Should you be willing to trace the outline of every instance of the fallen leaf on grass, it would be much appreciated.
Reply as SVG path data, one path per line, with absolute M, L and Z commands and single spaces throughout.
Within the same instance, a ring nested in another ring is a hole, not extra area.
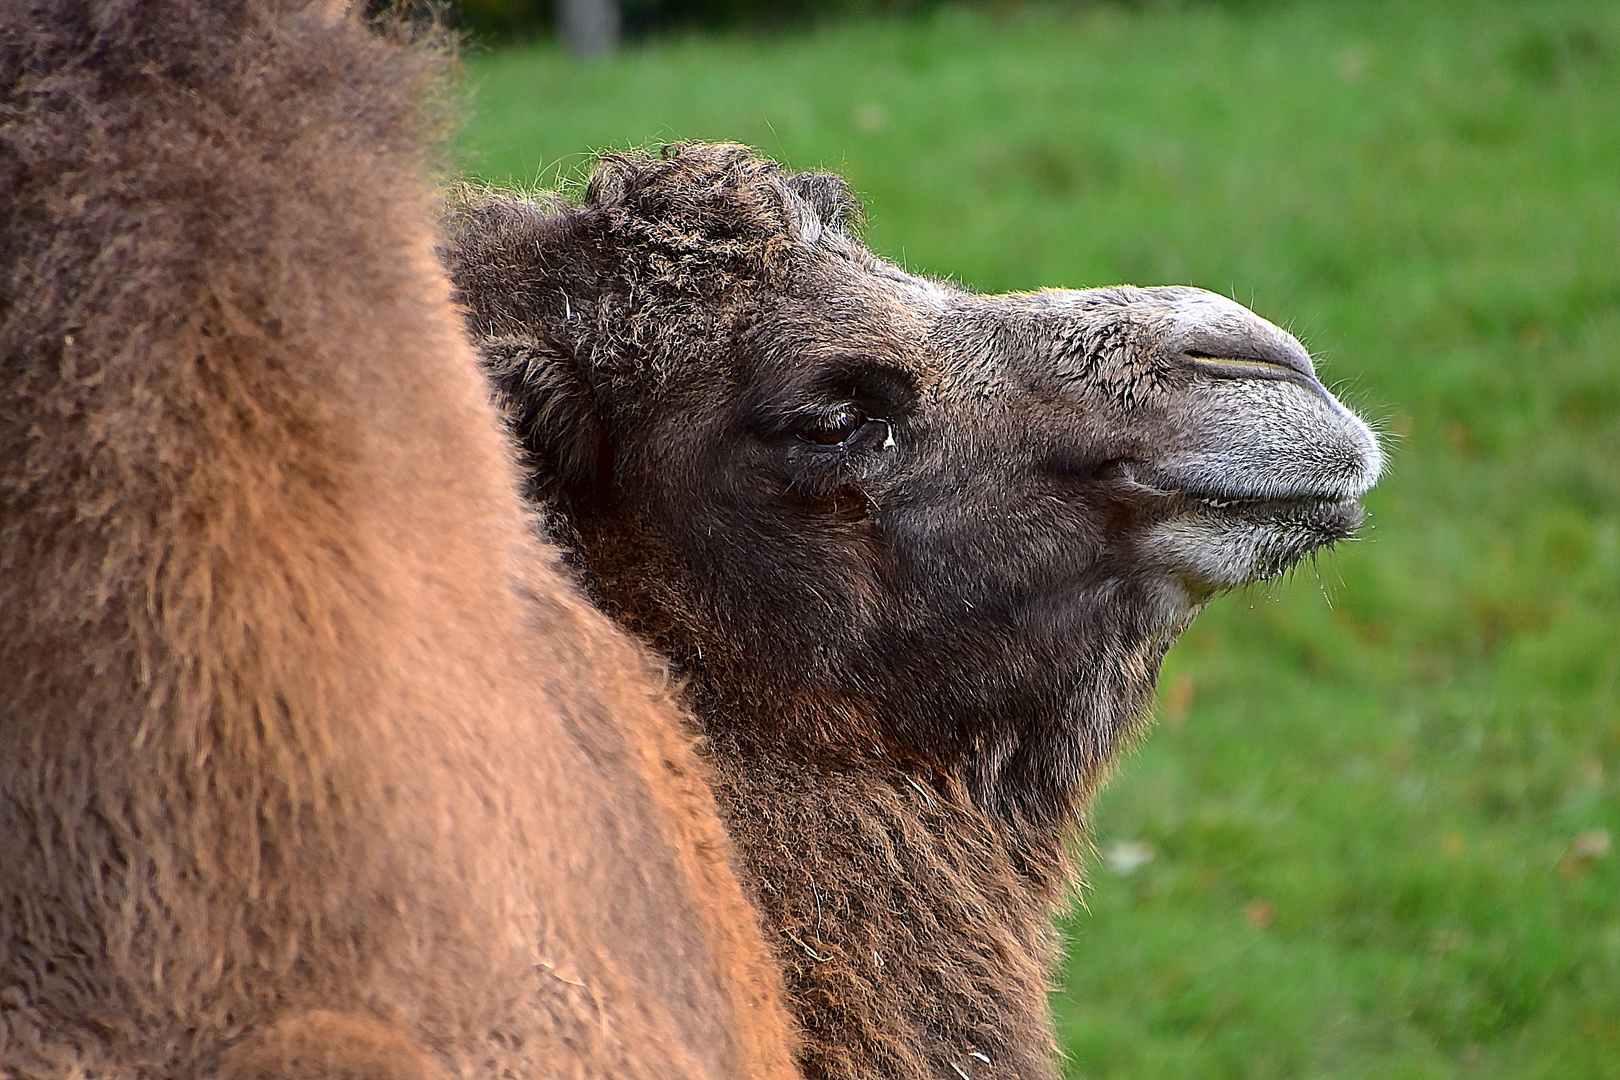
M 881 132 L 889 125 L 889 113 L 883 105 L 872 103 L 862 103 L 854 109 L 851 117 L 853 126 L 862 134 L 873 135 Z
M 1108 869 L 1117 876 L 1128 876 L 1157 858 L 1158 852 L 1155 846 L 1146 841 L 1118 840 L 1109 844 L 1104 856 Z
M 1558 865 L 1561 873 L 1570 878 L 1578 877 L 1586 871 L 1594 861 L 1607 857 L 1611 849 L 1611 836 L 1605 829 L 1593 829 L 1578 834 L 1571 842 L 1568 850 L 1560 860 Z
M 1169 680 L 1162 698 L 1163 705 L 1162 714 L 1167 724 L 1173 727 L 1179 726 L 1183 722 L 1194 699 L 1196 683 L 1191 671 L 1178 671 Z
M 1275 913 L 1273 905 L 1267 900 L 1257 898 L 1248 902 L 1244 908 L 1244 917 L 1247 924 L 1253 929 L 1264 929 L 1270 926 L 1274 920 Z

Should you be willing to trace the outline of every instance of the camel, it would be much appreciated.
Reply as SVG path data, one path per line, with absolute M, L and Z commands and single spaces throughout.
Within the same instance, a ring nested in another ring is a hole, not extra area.
M 0 19 L 0 659 L 0 1075 L 12 1080 L 76 1077 L 374 1080 L 522 1077 L 786 1078 L 796 1071 L 778 981 L 660 667 L 578 594 L 523 503 L 514 456 L 439 265 L 429 161 L 444 65 L 436 49 L 383 40 L 353 16 L 293 0 L 32 0 Z
M 792 174 L 736 145 L 682 144 L 661 153 L 605 155 L 576 206 L 556 196 L 469 191 L 455 216 L 447 259 L 475 337 L 529 461 L 531 496 L 548 507 L 550 528 L 602 609 L 670 660 L 703 733 L 726 828 L 740 851 L 802 1031 L 801 1067 L 815 1080 L 1050 1078 L 1057 1074 L 1046 992 L 1055 949 L 1050 918 L 1076 878 L 1067 849 L 1112 761 L 1142 731 L 1161 657 L 1211 595 L 1281 572 L 1355 532 L 1382 457 L 1371 430 L 1321 385 L 1307 351 L 1289 334 L 1228 299 L 1198 289 L 1121 287 L 987 295 L 910 273 L 874 255 L 857 239 L 858 205 L 832 174 Z

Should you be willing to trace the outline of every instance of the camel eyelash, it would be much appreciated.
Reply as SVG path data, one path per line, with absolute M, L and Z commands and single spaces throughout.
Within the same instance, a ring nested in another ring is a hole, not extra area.
M 858 414 L 863 424 L 878 421 L 887 427 L 885 445 L 893 446 L 893 435 L 917 400 L 917 390 L 910 374 L 870 358 L 851 358 L 828 365 L 810 384 L 789 385 L 765 391 L 747 413 L 745 422 L 761 437 L 772 439 L 795 437 L 824 445 L 838 445 L 841 439 L 829 442 L 815 436 L 832 432 Z
M 802 441 L 828 449 L 845 447 L 873 422 L 888 424 L 883 418 L 870 416 L 867 411 L 853 403 L 845 403 L 823 410 L 811 410 L 801 413 L 799 422 L 794 429 L 794 434 Z

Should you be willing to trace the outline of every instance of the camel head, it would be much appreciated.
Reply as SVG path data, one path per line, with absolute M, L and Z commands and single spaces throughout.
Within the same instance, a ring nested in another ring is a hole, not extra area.
M 1163 652 L 1211 594 L 1276 575 L 1355 532 L 1382 459 L 1374 434 L 1321 384 L 1307 351 L 1289 334 L 1234 302 L 1200 289 L 1119 287 L 984 295 L 906 271 L 870 253 L 854 234 L 855 204 L 842 180 L 823 174 L 787 175 L 735 145 L 681 145 L 661 157 L 607 157 L 578 207 L 485 194 L 470 197 L 453 222 L 452 268 L 473 328 L 533 465 L 535 490 L 600 603 L 673 659 L 711 733 L 812 755 L 895 755 L 959 776 L 979 801 L 1034 821 L 1071 814 L 1145 707 Z

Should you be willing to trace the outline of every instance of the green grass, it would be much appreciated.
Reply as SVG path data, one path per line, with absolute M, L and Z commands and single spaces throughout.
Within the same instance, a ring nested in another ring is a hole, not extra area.
M 854 21 L 800 36 L 670 40 L 584 67 L 543 48 L 471 58 L 479 108 L 463 139 L 469 167 L 492 179 L 532 183 L 576 175 L 586 150 L 684 137 L 741 139 L 797 166 L 839 169 L 865 197 L 872 246 L 914 268 L 996 291 L 1045 285 L 1188 282 L 1228 293 L 1295 329 L 1322 359 L 1325 377 L 1391 433 L 1392 469 L 1371 498 L 1367 536 L 1287 582 L 1227 597 L 1200 619 L 1166 663 L 1161 723 L 1099 801 L 1097 842 L 1147 841 L 1158 857 L 1126 877 L 1096 865 L 1086 906 L 1065 922 L 1071 945 L 1055 1005 L 1074 1077 L 1620 1077 L 1620 851 L 1583 858 L 1571 844 L 1598 829 L 1620 840 L 1620 3 L 1338 2 L 1230 7 L 1068 8 L 1003 3 L 910 21 Z

